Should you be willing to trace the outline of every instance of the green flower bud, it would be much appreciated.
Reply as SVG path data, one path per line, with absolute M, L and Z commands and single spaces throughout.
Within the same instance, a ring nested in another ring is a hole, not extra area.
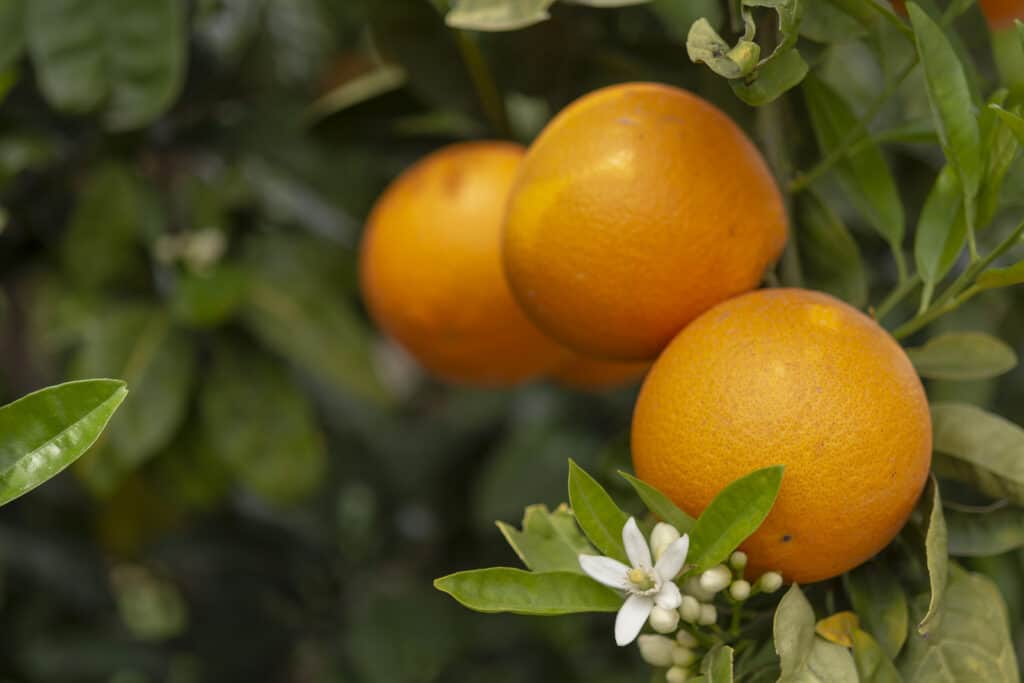
M 740 601 L 746 600 L 751 595 L 751 585 L 746 580 L 738 580 L 731 584 L 729 588 L 729 592 L 733 599 Z
M 640 635 L 637 640 L 638 645 L 642 659 L 647 663 L 655 667 L 668 667 L 673 665 L 673 654 L 674 650 L 677 645 L 670 639 L 666 637 L 658 635 Z

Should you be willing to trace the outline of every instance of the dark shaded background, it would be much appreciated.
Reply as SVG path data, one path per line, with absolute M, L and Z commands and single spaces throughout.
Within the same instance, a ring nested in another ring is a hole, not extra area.
M 101 106 L 77 115 L 58 111 L 44 97 L 29 58 L 16 49 L 0 55 L 6 92 L 0 114 L 0 398 L 7 400 L 66 377 L 107 376 L 126 378 L 132 392 L 102 443 L 70 471 L 0 513 L 0 680 L 20 682 L 521 682 L 635 683 L 646 679 L 635 653 L 613 648 L 609 617 L 541 619 L 473 615 L 431 589 L 432 578 L 457 569 L 515 562 L 492 522 L 519 520 L 524 504 L 563 501 L 567 457 L 574 458 L 630 500 L 610 473 L 628 465 L 627 436 L 634 389 L 589 396 L 541 383 L 505 392 L 444 387 L 422 376 L 401 353 L 378 337 L 366 319 L 355 283 L 355 251 L 365 214 L 384 185 L 412 161 L 451 141 L 497 135 L 481 107 L 457 41 L 427 0 L 199 0 L 186 3 L 187 68 L 181 92 L 167 111 L 135 130 L 114 131 Z M 710 70 L 690 64 L 681 42 L 696 15 L 725 20 L 717 1 L 664 2 L 612 11 L 556 4 L 551 21 L 523 31 L 478 37 L 507 103 L 513 136 L 526 143 L 557 109 L 595 87 L 626 80 L 658 80 L 692 88 L 726 109 L 761 142 L 757 119 Z M 884 71 L 891 69 L 858 34 L 819 16 L 805 28 L 805 51 L 860 112 L 876 93 Z M 928 130 L 898 139 L 888 147 L 910 212 L 916 213 L 941 161 Z M 991 293 L 944 326 L 996 331 L 1021 348 L 1020 304 L 1013 293 Z M 996 382 L 931 386 L 932 393 L 993 405 L 1012 419 L 1024 419 L 1021 370 Z M 895 277 L 883 247 L 825 178 L 819 187 L 850 223 L 862 248 L 875 301 Z M 784 145 L 803 168 L 818 158 L 799 96 L 783 104 L 790 125 Z M 889 130 L 927 115 L 923 86 L 912 78 L 876 124 Z M 994 77 L 986 34 L 975 10 L 957 23 L 985 85 Z M 1019 611 L 1020 556 L 1009 555 L 986 562 Z M 1007 183 L 1005 212 L 1020 214 L 1024 172 L 1018 162 Z M 380 64 L 398 66 L 398 80 L 381 85 Z M 10 15 L 0 14 L 0 36 L 18 31 Z M 807 277 L 827 278 L 808 253 Z

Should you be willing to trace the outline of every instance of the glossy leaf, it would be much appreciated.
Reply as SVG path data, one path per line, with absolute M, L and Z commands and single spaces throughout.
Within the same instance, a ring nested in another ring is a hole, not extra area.
M 934 467 L 937 474 L 969 483 L 993 498 L 1005 498 L 1024 505 L 1024 429 L 1002 418 L 972 405 L 951 402 L 932 404 L 933 439 L 936 455 Z
M 1020 125 L 1019 133 L 1015 134 L 1011 124 L 1003 120 L 1001 105 L 1007 100 L 1007 90 L 1001 90 L 990 97 L 989 104 L 980 116 L 979 121 L 983 149 L 986 157 L 986 166 L 978 202 L 978 212 L 977 225 L 980 230 L 990 224 L 998 209 L 1005 178 L 1020 149 L 1021 141 L 1024 136 L 1024 119 L 1018 118 Z
M 515 569 L 497 567 L 461 572 L 437 579 L 434 584 L 437 589 L 448 594 L 465 607 L 479 612 L 490 613 L 508 612 L 516 614 L 550 616 L 586 612 L 615 612 L 622 606 L 623 598 L 612 590 L 583 575 L 565 572 L 533 573 Z
M 827 292 L 859 309 L 866 304 L 868 295 L 867 279 L 862 258 L 857 245 L 847 228 L 818 194 L 812 191 L 801 193 L 798 206 L 799 226 L 797 233 L 802 269 L 808 285 L 815 289 Z
M 622 539 L 622 531 L 629 517 L 621 510 L 602 486 L 574 462 L 570 459 L 569 464 L 568 490 L 572 510 L 580 526 L 593 544 L 605 555 L 624 563 L 628 563 Z
M 485 31 L 504 31 L 518 29 L 549 19 L 548 9 L 556 0 L 455 0 L 452 8 L 446 16 L 446 23 L 455 28 Z
M 903 680 L 890 657 L 886 654 L 870 634 L 857 628 L 852 634 L 853 647 L 852 652 L 860 683 L 902 683 Z
M 1018 359 L 1012 347 L 1001 340 L 988 334 L 979 332 L 950 332 L 932 338 L 923 346 L 906 350 L 908 356 L 921 376 L 929 379 L 952 380 L 975 380 L 993 378 L 1010 371 L 1017 365 Z
M 116 380 L 100 379 L 71 382 L 40 390 L 0 408 L 0 505 L 10 502 L 56 475 L 82 455 L 94 444 L 127 394 L 126 383 Z
M 618 472 L 633 488 L 649 510 L 661 520 L 673 526 L 681 533 L 689 533 L 694 525 L 695 520 L 679 508 L 664 494 L 645 482 L 625 472 Z
M 72 362 L 70 372 L 73 377 L 115 376 L 123 378 L 132 388 L 132 392 L 111 424 L 102 444 L 77 464 L 76 471 L 96 494 L 109 493 L 121 479 L 168 445 L 184 421 L 193 384 L 196 359 L 194 347 L 187 335 L 174 327 L 169 318 L 162 310 L 143 306 L 121 306 L 93 322 L 85 334 L 83 343 Z
M 732 647 L 722 644 L 718 644 L 711 648 L 702 661 L 701 670 L 706 678 L 707 683 L 732 683 L 734 679 L 733 664 L 734 651 Z
M 902 242 L 904 234 L 904 213 L 897 187 L 881 149 L 868 136 L 866 129 L 840 94 L 820 78 L 808 78 L 804 84 L 805 97 L 818 144 L 824 154 L 832 153 L 854 130 L 866 141 L 849 152 L 835 167 L 844 190 L 872 226 L 896 249 Z
M 730 484 L 715 497 L 700 516 L 690 532 L 690 550 L 688 562 L 694 566 L 696 571 L 703 571 L 722 562 L 749 536 L 754 533 L 768 515 L 777 497 L 783 478 L 784 466 L 779 465 L 758 470 Z
M 138 128 L 152 121 L 171 105 L 182 86 L 185 71 L 186 47 L 184 6 L 176 0 L 32 0 L 28 5 L 27 19 L 28 41 L 40 86 L 47 99 L 55 108 L 71 113 L 87 113 L 102 106 L 107 125 L 114 130 Z
M 809 72 L 809 67 L 797 49 L 790 48 L 759 68 L 748 77 L 729 81 L 734 93 L 743 101 L 752 106 L 762 106 L 773 101 L 802 82 Z
M 919 622 L 917 630 L 921 635 L 927 635 L 936 628 L 942 618 L 949 569 L 948 558 L 948 538 L 938 484 L 934 476 L 930 479 L 922 498 L 920 508 L 924 537 L 924 550 L 930 587 L 930 596 L 927 610 Z
M 843 575 L 843 585 L 852 604 L 861 621 L 863 629 L 872 634 L 888 657 L 895 658 L 906 641 L 909 623 L 909 610 L 906 596 L 897 576 L 888 568 L 873 562 L 869 562 Z
M 978 193 L 983 172 L 978 124 L 972 104 L 971 92 L 960 60 L 941 27 L 914 2 L 908 2 L 907 8 L 914 31 L 917 48 L 926 78 L 929 101 L 944 150 L 949 161 L 956 169 L 964 193 L 967 210 L 973 210 L 973 201 Z
M 251 239 L 245 246 L 244 261 L 248 283 L 246 303 L 241 312 L 243 322 L 265 344 L 285 357 L 312 377 L 343 393 L 351 393 L 378 404 L 385 404 L 389 398 L 372 363 L 369 332 L 357 317 L 338 278 L 336 264 L 342 262 L 346 255 L 334 245 L 320 240 L 275 235 Z
M 326 448 L 309 402 L 293 383 L 283 368 L 264 355 L 240 346 L 224 346 L 215 349 L 212 365 L 205 375 L 199 402 L 204 437 L 234 476 L 256 494 L 272 502 L 287 503 L 306 497 L 322 483 L 327 464 Z
M 963 191 L 955 169 L 952 165 L 947 164 L 940 173 L 926 199 L 919 218 L 915 236 L 914 253 L 916 265 L 929 294 L 955 264 L 967 241 L 967 227 L 963 204 Z
M 949 542 L 949 554 L 955 556 L 989 556 L 1001 554 L 1024 546 L 1024 508 L 1010 506 L 982 513 L 967 512 L 949 508 L 945 512 Z
M 527 568 L 536 572 L 566 571 L 576 573 L 583 573 L 578 560 L 580 554 L 597 554 L 578 528 L 573 514 L 564 505 L 551 513 L 544 505 L 534 505 L 526 508 L 521 531 L 503 522 L 497 522 L 499 530 Z
M 931 683 L 960 683 L 964 681 L 984 681 L 988 683 L 1018 683 L 1019 675 L 1008 628 L 1006 607 L 996 588 L 988 578 L 953 567 L 945 598 L 945 616 L 928 635 L 911 634 L 904 653 L 897 664 L 905 681 L 927 681 Z M 921 596 L 915 603 L 915 610 L 919 614 L 926 610 L 927 596 Z

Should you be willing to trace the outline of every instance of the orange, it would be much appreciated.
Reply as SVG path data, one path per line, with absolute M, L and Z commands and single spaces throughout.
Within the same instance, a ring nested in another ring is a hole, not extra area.
M 360 255 L 361 290 L 370 313 L 378 325 L 400 343 L 431 373 L 448 381 L 485 386 L 510 385 L 544 373 L 561 361 L 565 351 L 542 333 L 524 315 L 509 290 L 501 267 L 500 232 L 507 198 L 524 153 L 522 146 L 500 142 L 478 142 L 452 145 L 435 152 L 408 169 L 391 184 L 376 203 L 370 215 Z
M 981 9 L 993 31 L 1003 30 L 1012 27 L 1015 19 L 1024 19 L 1024 0 L 980 0 Z
M 598 90 L 571 104 L 545 128 L 529 150 L 510 199 L 503 240 L 504 264 L 512 290 L 531 318 L 552 337 L 580 353 L 617 360 L 652 360 L 681 328 L 712 305 L 757 286 L 766 267 L 778 258 L 787 236 L 787 220 L 779 191 L 761 155 L 738 127 L 719 109 L 687 91 L 659 84 L 631 83 Z
M 650 367 L 651 363 L 646 361 L 634 362 L 609 361 L 567 352 L 567 357 L 551 374 L 551 378 L 560 385 L 582 391 L 600 391 L 628 385 L 638 382 Z
M 691 515 L 698 515 L 727 484 L 757 469 L 782 463 L 786 468 L 777 502 L 760 529 L 744 543 L 754 576 L 768 570 L 780 570 L 787 581 L 810 582 L 831 578 L 862 563 L 886 546 L 904 525 L 926 481 L 930 467 L 932 437 L 929 408 L 921 382 L 901 347 L 869 317 L 828 295 L 796 288 L 756 291 L 717 305 L 681 332 L 659 358 L 645 380 L 635 409 L 632 431 L 633 462 L 638 476 L 662 491 Z

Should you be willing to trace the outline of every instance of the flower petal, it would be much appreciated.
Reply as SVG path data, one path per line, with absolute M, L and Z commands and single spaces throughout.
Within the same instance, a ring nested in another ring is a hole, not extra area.
M 623 564 L 611 558 L 593 555 L 579 555 L 579 562 L 582 569 L 588 576 L 605 585 L 620 590 L 626 590 L 629 585 L 627 574 L 630 568 Z
M 650 550 L 646 540 L 637 525 L 635 518 L 630 517 L 624 526 L 622 536 L 627 556 L 634 567 L 652 567 L 652 560 Z
M 669 610 L 674 610 L 680 608 L 682 601 L 682 595 L 680 590 L 674 582 L 667 581 L 663 584 L 661 589 L 655 597 L 655 602 L 658 607 Z
M 688 535 L 684 535 L 672 543 L 664 550 L 655 567 L 656 572 L 665 581 L 672 581 L 680 572 L 687 558 L 689 547 L 689 539 Z
M 617 645 L 621 647 L 632 643 L 638 636 L 647 620 L 654 605 L 653 599 L 649 597 L 630 595 L 618 612 L 615 624 L 615 637 Z

